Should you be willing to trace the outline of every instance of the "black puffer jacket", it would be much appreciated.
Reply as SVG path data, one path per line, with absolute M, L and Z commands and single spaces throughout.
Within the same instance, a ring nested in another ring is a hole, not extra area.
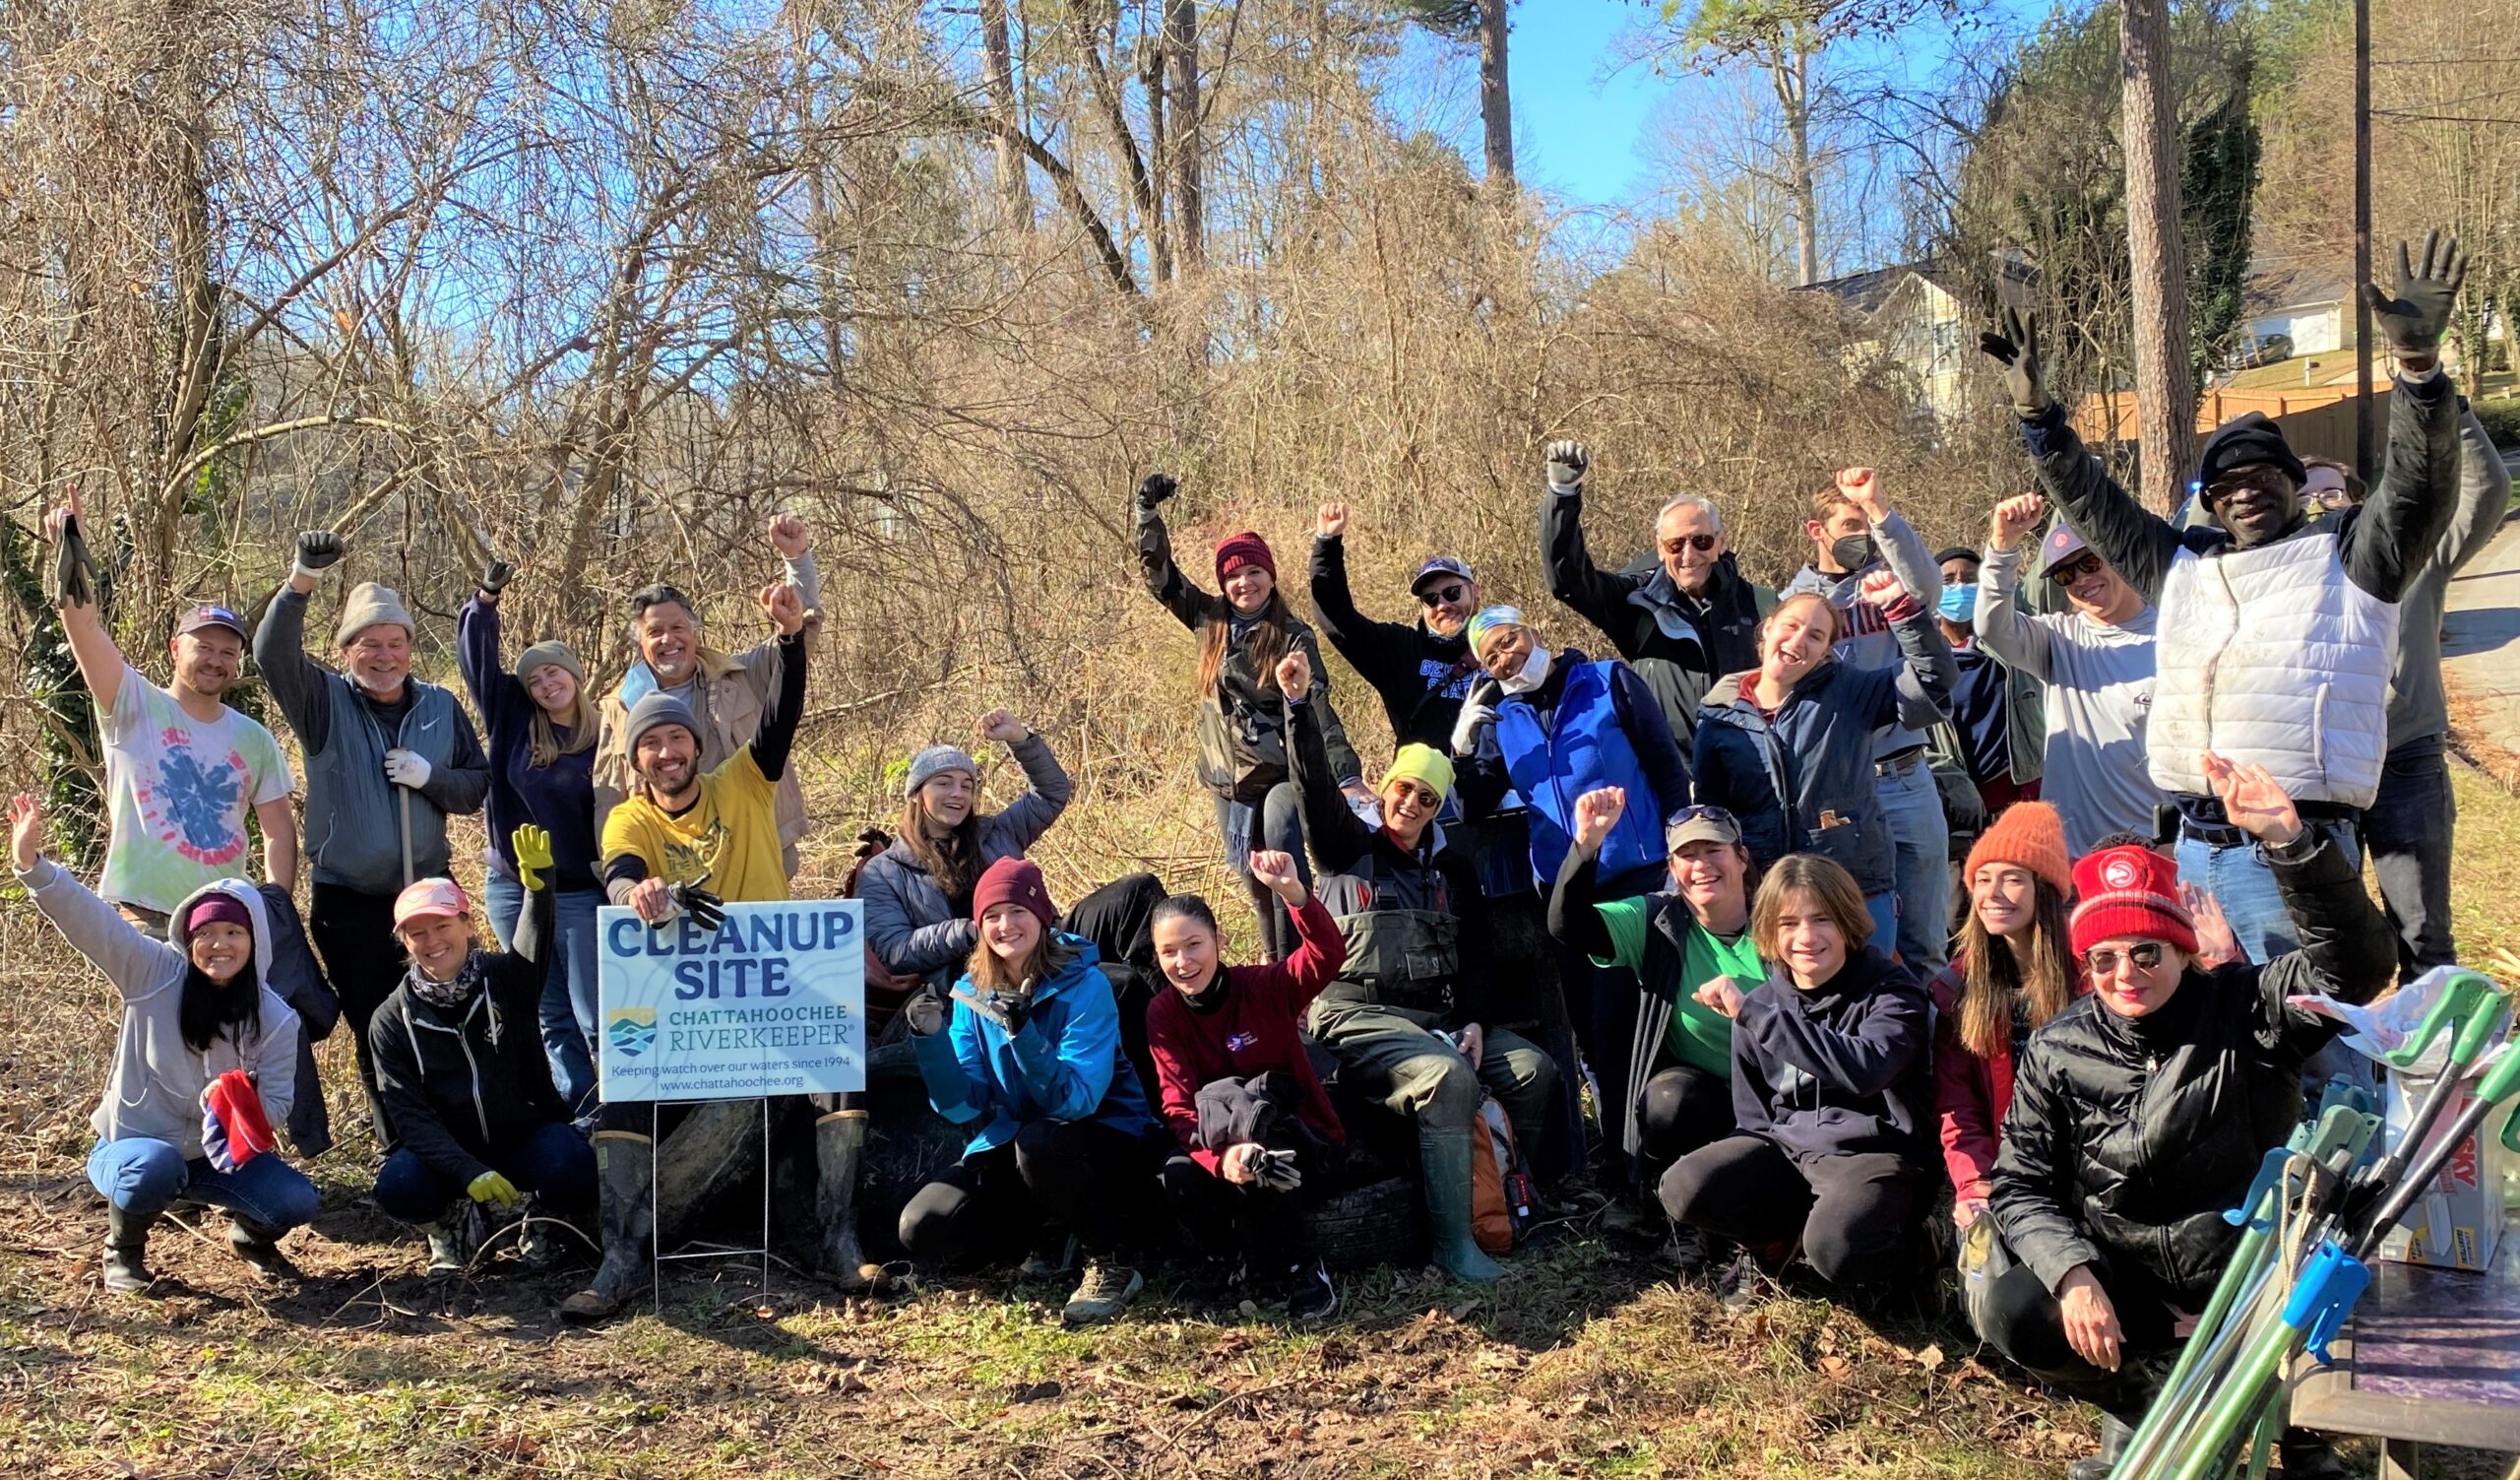
M 2365 893 L 2356 864 L 2312 831 L 2304 835 L 2305 854 L 2269 849 L 2273 871 L 2303 946 L 2267 964 L 2189 970 L 2170 1002 L 2143 1018 L 2120 1018 L 2093 996 L 2079 999 L 2033 1036 L 2019 1067 L 1992 1182 L 1990 1207 L 2008 1246 L 2053 1291 L 2074 1267 L 2105 1252 L 2114 1263 L 2133 1263 L 2175 1294 L 2199 1301 L 2211 1293 L 2238 1234 L 2220 1215 L 2242 1198 L 2266 1151 L 2284 1141 L 2301 1114 L 2300 1063 L 2339 1031 L 2331 1020 L 2286 1005 L 2287 996 L 2317 994 L 2360 1002 L 2386 986 L 2395 968 L 2393 936 Z

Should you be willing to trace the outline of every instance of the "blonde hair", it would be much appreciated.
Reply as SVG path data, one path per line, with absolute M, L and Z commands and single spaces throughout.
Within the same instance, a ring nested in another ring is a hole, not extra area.
M 551 766 L 561 755 L 582 753 L 594 747 L 598 740 L 599 725 L 589 696 L 587 683 L 582 680 L 577 683 L 572 701 L 567 740 L 563 742 L 548 713 L 537 704 L 534 708 L 529 737 L 529 766 L 536 768 Z
M 1792 854 L 1780 860 L 1761 881 L 1751 907 L 1750 935 L 1760 955 L 1773 961 L 1782 957 L 1779 941 L 1780 921 L 1790 895 L 1806 893 L 1847 938 L 1849 955 L 1858 953 L 1868 942 L 1874 927 L 1862 891 L 1849 871 L 1833 861 L 1811 854 Z

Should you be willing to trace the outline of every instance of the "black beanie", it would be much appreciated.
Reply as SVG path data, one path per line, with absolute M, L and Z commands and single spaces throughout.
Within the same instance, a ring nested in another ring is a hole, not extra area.
M 2306 481 L 2306 468 L 2289 446 L 2280 428 L 2262 413 L 2250 412 L 2229 420 L 2215 431 L 2202 449 L 2196 480 L 2207 488 L 2236 470 L 2252 465 L 2271 465 L 2285 472 L 2298 487 Z

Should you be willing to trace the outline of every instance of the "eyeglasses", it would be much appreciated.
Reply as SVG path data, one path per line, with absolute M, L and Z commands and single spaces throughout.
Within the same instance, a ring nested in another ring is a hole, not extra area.
M 2143 941 L 2120 951 L 2114 948 L 2097 948 L 2087 953 L 2086 958 L 2093 973 L 2099 977 L 2115 974 L 2122 959 L 2138 970 L 2150 971 L 2159 968 L 2167 955 L 2167 947 L 2163 942 Z
M 1467 595 L 1469 589 L 1464 583 L 1454 582 L 1438 587 L 1429 588 L 1418 593 L 1418 599 L 1422 605 L 1429 608 L 1461 603 Z
M 2049 579 L 2059 586 L 2068 585 L 2104 568 L 2106 562 L 2096 554 L 2087 552 L 2062 566 L 2051 566 L 2047 572 Z
M 1668 820 L 1668 825 L 1677 825 L 1702 820 L 1706 820 L 1728 825 L 1736 824 L 1735 816 L 1724 807 L 1707 804 L 1693 804 L 1674 811 Z
M 1676 554 L 1684 547 L 1703 553 L 1712 551 L 1718 543 L 1720 536 L 1703 533 L 1667 539 L 1660 543 L 1664 552 Z

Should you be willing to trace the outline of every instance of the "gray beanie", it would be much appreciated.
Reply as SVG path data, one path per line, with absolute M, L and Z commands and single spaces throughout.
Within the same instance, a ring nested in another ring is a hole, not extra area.
M 625 726 L 624 752 L 634 755 L 640 739 L 647 731 L 662 726 L 679 726 L 690 733 L 696 742 L 699 739 L 699 726 L 693 713 L 685 701 L 669 692 L 659 690 L 644 695 L 630 709 Z
M 408 634 L 415 634 L 415 623 L 397 593 L 390 588 L 374 582 L 362 582 L 351 588 L 343 608 L 336 634 L 336 647 L 348 647 L 366 627 L 381 624 L 397 624 L 405 628 Z
M 976 781 L 980 768 L 969 753 L 954 745 L 938 743 L 916 753 L 910 762 L 904 793 L 906 799 L 916 794 L 925 781 L 945 771 L 959 769 L 969 772 Z

